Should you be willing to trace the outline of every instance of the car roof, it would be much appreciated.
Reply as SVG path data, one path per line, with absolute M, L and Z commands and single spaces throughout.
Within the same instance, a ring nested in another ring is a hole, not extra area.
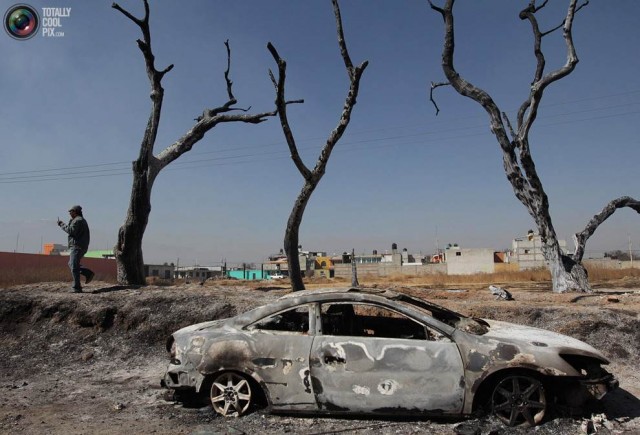
M 383 303 L 385 299 L 393 304 L 402 303 L 411 305 L 415 307 L 428 310 L 441 319 L 448 318 L 463 318 L 464 316 L 446 308 L 422 299 L 389 289 L 381 288 L 325 288 L 292 292 L 277 299 L 273 302 L 254 309 L 236 316 L 233 321 L 240 327 L 256 321 L 270 314 L 296 305 L 312 302 L 344 302 L 374 302 Z
M 320 294 L 329 294 L 333 293 L 338 294 L 345 294 L 349 293 L 354 294 L 366 294 L 382 296 L 391 299 L 400 297 L 401 293 L 396 292 L 389 289 L 369 288 L 362 288 L 349 287 L 345 288 L 324 288 L 298 291 L 287 294 L 278 299 L 284 300 L 292 298 L 297 298 L 308 295 L 310 296 Z
M 361 288 L 349 287 L 347 288 L 324 288 L 292 292 L 281 297 L 268 306 L 280 305 L 282 307 L 295 300 L 298 303 L 305 303 L 316 300 L 317 302 L 327 301 L 334 296 L 336 301 L 341 301 L 358 300 L 363 301 L 367 299 L 374 302 L 376 298 L 386 299 L 390 301 L 407 303 L 411 305 L 432 311 L 436 311 L 446 316 L 462 317 L 466 316 L 426 300 L 386 288 Z

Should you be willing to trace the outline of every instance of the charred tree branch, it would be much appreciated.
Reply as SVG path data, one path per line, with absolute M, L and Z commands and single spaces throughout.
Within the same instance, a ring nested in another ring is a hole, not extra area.
M 605 206 L 601 212 L 593 217 L 582 231 L 574 235 L 574 240 L 576 247 L 575 251 L 572 257 L 574 261 L 578 262 L 582 261 L 587 240 L 593 235 L 597 228 L 613 214 L 618 208 L 628 207 L 640 214 L 640 202 L 631 197 L 626 196 L 612 200 Z
M 280 119 L 282 129 L 290 151 L 290 155 L 296 167 L 305 180 L 310 180 L 312 175 L 310 170 L 306 167 L 299 154 L 295 140 L 288 121 L 287 112 L 287 106 L 285 98 L 286 65 L 286 61 L 281 58 L 273 44 L 270 41 L 267 46 L 278 67 L 278 80 L 275 79 L 273 73 L 270 74 L 276 90 L 276 99 L 275 103 L 277 112 Z
M 230 79 L 229 75 L 230 71 L 231 59 L 231 52 L 228 39 L 224 42 L 227 54 L 227 67 L 224 74 L 225 81 L 227 86 L 227 90 L 229 101 L 232 101 L 234 105 L 237 100 L 236 100 L 233 94 L 232 90 L 232 86 L 233 82 Z
M 342 21 L 339 6 L 337 0 L 332 0 L 332 5 L 333 5 L 337 31 L 338 35 L 338 42 L 342 57 L 346 68 L 350 78 L 353 82 L 353 65 L 349 55 L 344 36 Z
M 449 86 L 452 84 L 448 82 L 442 82 L 436 83 L 432 81 L 431 83 L 430 90 L 430 100 L 434 106 L 436 110 L 436 116 L 438 115 L 440 110 L 433 96 L 434 92 L 435 89 L 442 86 Z
M 512 126 L 508 116 L 506 113 L 507 112 L 502 112 L 502 117 L 508 128 L 511 136 L 513 140 L 515 140 L 516 136 L 515 132 Z
M 576 67 L 578 60 L 572 35 L 572 27 L 577 5 L 577 0 L 571 0 L 569 6 L 564 22 L 563 31 L 563 36 L 567 49 L 567 59 L 565 65 L 546 75 L 542 76 L 533 83 L 531 87 L 531 91 L 528 100 L 528 115 L 523 117 L 522 123 L 520 124 L 518 133 L 521 138 L 526 138 L 536 118 L 539 105 L 545 89 L 553 83 L 560 80 L 570 74 Z M 542 37 L 535 23 L 534 37 L 537 45 Z

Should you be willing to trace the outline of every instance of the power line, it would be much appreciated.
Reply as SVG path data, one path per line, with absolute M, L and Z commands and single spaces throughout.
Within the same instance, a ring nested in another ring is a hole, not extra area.
M 113 162 L 69 167 L 0 173 L 0 184 L 8 184 L 26 182 L 37 182 L 125 175 L 130 174 L 130 162 Z M 205 159 L 178 161 L 166 170 L 175 169 L 186 169 L 181 166 L 197 167 L 216 166 L 227 164 L 238 164 L 249 163 L 253 161 L 232 161 L 239 159 L 270 155 L 288 156 L 289 150 L 285 148 L 283 150 L 225 156 L 219 156 Z M 460 127 L 435 131 L 430 131 L 371 139 L 355 140 L 343 142 L 336 150 L 356 150 L 363 147 L 353 147 L 352 145 L 362 144 L 438 135 L 455 131 L 459 132 L 465 130 L 486 129 L 486 124 L 474 126 Z M 545 119 L 578 114 L 632 106 L 640 103 L 626 103 L 616 105 L 556 114 L 537 119 Z M 542 127 L 558 125 L 570 123 L 610 118 L 640 113 L 636 111 L 549 123 L 538 124 Z M 219 150 L 191 153 L 191 157 L 208 154 L 258 148 L 262 149 L 266 146 L 282 145 L 282 142 L 265 145 L 255 145 Z M 474 133 L 476 134 L 451 136 L 437 139 L 438 141 L 477 136 L 488 135 L 488 133 Z M 111 169 L 77 171 L 80 169 L 99 168 L 97 167 L 117 166 Z M 203 166 L 202 163 L 223 161 L 230 160 L 230 162 L 213 164 Z M 600 99 L 609 97 L 593 97 L 575 101 L 584 101 Z M 315 146 L 299 147 L 300 150 L 316 149 Z M 414 143 L 391 144 L 386 143 L 381 146 L 416 144 Z M 616 96 L 639 92 L 640 90 L 625 93 L 611 95 Z M 306 139 L 299 143 L 309 142 L 313 139 Z M 425 144 L 424 140 L 417 143 Z M 382 130 L 371 130 L 370 132 L 380 131 Z M 366 149 L 373 148 L 367 145 Z
M 88 165 L 25 171 L 5 172 L 0 172 L 0 176 L 41 173 L 109 166 L 124 165 L 131 165 L 129 161 L 114 162 Z M 450 129 L 417 133 L 409 135 L 403 135 L 386 137 L 359 141 L 343 141 L 342 146 L 358 143 L 406 138 L 407 137 L 418 137 L 424 135 L 428 135 L 444 133 L 452 131 L 468 130 L 478 128 L 484 128 L 484 125 L 461 127 L 458 126 Z M 190 153 L 190 157 L 214 153 L 219 153 L 244 149 L 252 149 L 261 148 L 272 146 L 281 146 L 283 142 L 273 142 L 275 143 L 252 145 Z M 629 103 L 570 112 L 560 113 L 548 116 L 542 116 L 537 119 L 545 119 L 550 117 L 565 116 L 573 114 L 584 113 L 622 107 L 626 107 L 639 104 L 637 101 L 633 103 Z M 349 136 L 380 131 L 388 131 L 394 129 L 409 128 L 406 126 L 364 131 L 357 133 L 350 133 Z M 299 141 L 299 143 L 309 142 L 313 140 L 324 140 L 323 136 L 315 138 L 309 138 Z M 574 101 L 578 102 L 605 98 L 607 97 L 593 97 Z M 640 90 L 622 94 L 613 94 L 613 96 L 626 95 L 633 93 L 640 92 Z M 174 165 L 188 163 L 183 161 L 176 161 Z M 474 116 L 465 119 L 478 118 Z M 553 105 L 567 104 L 565 103 L 559 103 Z M 236 157 L 235 155 L 228 158 Z M 417 126 L 424 126 L 420 124 Z

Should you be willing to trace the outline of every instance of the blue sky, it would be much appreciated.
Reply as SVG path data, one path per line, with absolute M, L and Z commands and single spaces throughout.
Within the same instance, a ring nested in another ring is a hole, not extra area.
M 448 88 L 438 89 L 439 116 L 427 98 L 429 82 L 443 80 L 440 62 L 443 29 L 441 17 L 423 0 L 342 0 L 341 7 L 347 43 L 354 64 L 369 60 L 350 125 L 335 149 L 325 175 L 307 207 L 299 236 L 305 250 L 384 252 L 394 242 L 412 252 L 428 253 L 451 242 L 467 247 L 504 249 L 535 225 L 514 194 L 503 172 L 501 153 L 482 108 Z M 42 242 L 65 243 L 65 235 L 55 225 L 56 217 L 67 218 L 69 205 L 81 204 L 92 229 L 92 249 L 111 249 L 126 212 L 131 187 L 130 162 L 135 159 L 149 113 L 149 87 L 141 54 L 135 42 L 140 30 L 106 1 L 32 1 L 28 3 L 41 13 L 43 7 L 71 7 L 70 17 L 61 19 L 63 36 L 16 41 L 0 33 L 0 51 L 5 55 L 0 70 L 4 104 L 0 107 L 0 198 L 0 251 L 39 252 Z M 260 111 L 271 110 L 275 96 L 267 71 L 276 67 L 265 46 L 270 40 L 288 64 L 287 99 L 304 99 L 306 103 L 289 107 L 289 120 L 307 166 L 312 167 L 341 110 L 349 83 L 336 42 L 335 24 L 330 0 L 224 1 L 151 1 L 151 33 L 157 68 L 176 65 L 164 78 L 165 97 L 156 153 L 184 134 L 204 109 L 225 103 L 226 38 L 232 49 L 231 74 L 239 107 Z M 640 59 L 639 2 L 635 0 L 594 1 L 580 11 L 574 25 L 574 39 L 580 60 L 575 73 L 548 89 L 531 136 L 532 153 L 550 201 L 552 217 L 559 237 L 567 240 L 611 199 L 625 195 L 640 197 L 638 171 L 640 159 Z M 211 264 L 225 258 L 228 262 L 259 261 L 282 247 L 286 221 L 303 181 L 289 157 L 279 123 L 276 118 L 259 125 L 222 125 L 209 132 L 203 140 L 159 175 L 152 194 L 152 211 L 143 246 L 146 261 Z M 465 78 L 488 91 L 511 119 L 526 96 L 534 65 L 530 25 L 517 18 L 527 0 L 462 1 L 456 2 L 456 67 Z M 627 249 L 630 237 L 635 250 L 640 246 L 639 215 L 625 208 L 608 220 L 588 242 L 587 251 Z M 544 39 L 548 71 L 565 62 L 564 44 L 560 32 Z M 544 30 L 562 21 L 568 1 L 554 0 L 538 17 Z M 142 1 L 124 0 L 120 4 L 137 16 L 143 16 Z M 15 2 L 3 2 L 4 11 Z

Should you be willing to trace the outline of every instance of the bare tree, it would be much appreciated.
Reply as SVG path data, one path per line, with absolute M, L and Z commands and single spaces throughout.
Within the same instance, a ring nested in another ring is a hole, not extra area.
M 246 112 L 250 109 L 241 109 L 233 107 L 237 102 L 232 91 L 232 82 L 229 77 L 231 55 L 228 41 L 225 42 L 227 53 L 227 67 L 224 75 L 229 100 L 219 107 L 204 110 L 202 114 L 195 119 L 195 124 L 183 136 L 154 156 L 154 148 L 160 120 L 164 91 L 161 82 L 165 74 L 172 69 L 173 64 L 160 71 L 155 68 L 155 58 L 152 51 L 149 21 L 149 1 L 144 0 L 145 16 L 141 19 L 137 18 L 116 3 L 111 4 L 113 8 L 121 12 L 141 29 L 143 38 L 136 41 L 143 55 L 151 88 L 151 111 L 140 147 L 139 156 L 133 163 L 133 182 L 129 206 L 125 222 L 119 229 L 117 243 L 114 248 L 117 264 L 117 273 L 118 281 L 123 284 L 144 285 L 145 281 L 142 242 L 151 209 L 150 197 L 154 181 L 161 170 L 192 148 L 210 130 L 220 123 L 233 122 L 242 122 L 256 124 L 263 122 L 270 116 L 275 116 L 276 111 L 255 114 L 231 113 L 237 111 Z
M 441 86 L 451 86 L 461 95 L 472 99 L 482 106 L 489 115 L 492 130 L 502 150 L 504 170 L 516 196 L 526 208 L 533 219 L 543 242 L 542 250 L 551 273 L 553 292 L 578 291 L 591 291 L 586 271 L 581 263 L 586 241 L 603 222 L 617 209 L 626 206 L 640 213 L 640 203 L 629 196 L 616 199 L 605 206 L 602 212 L 594 216 L 583 231 L 575 235 L 576 251 L 571 255 L 565 255 L 560 248 L 549 210 L 549 201 L 536 170 L 530 150 L 529 133 L 537 116 L 539 106 L 546 88 L 572 73 L 578 63 L 578 59 L 572 36 L 572 29 L 575 13 L 588 4 L 588 0 L 578 6 L 578 0 L 570 0 L 566 16 L 560 25 L 545 32 L 541 31 L 535 14 L 547 5 L 548 0 L 544 0 L 539 6 L 532 0 L 519 14 L 520 19 L 529 21 L 532 27 L 536 68 L 528 97 L 521 105 L 517 114 L 517 124 L 514 130 L 506 113 L 501 111 L 488 93 L 474 85 L 460 75 L 454 66 L 454 19 L 453 10 L 454 0 L 447 0 L 442 8 L 429 1 L 432 9 L 440 13 L 444 19 L 445 33 L 442 56 L 442 67 L 448 82 L 431 84 L 431 99 L 438 112 L 438 108 L 433 98 L 433 90 Z M 553 71 L 545 74 L 545 57 L 541 47 L 543 38 L 561 29 L 566 46 L 566 64 Z
M 339 46 L 350 81 L 350 85 L 342 113 L 337 126 L 329 135 L 313 170 L 309 169 L 303 162 L 298 152 L 297 146 L 287 118 L 286 104 L 296 102 L 302 102 L 302 100 L 290 101 L 285 100 L 286 61 L 281 58 L 273 45 L 269 43 L 268 48 L 278 66 L 278 80 L 271 74 L 272 80 L 276 89 L 276 105 L 282 128 L 285 137 L 294 163 L 304 180 L 303 186 L 294 204 L 287 223 L 284 240 L 284 247 L 287 258 L 291 285 L 293 291 L 305 290 L 300 267 L 298 246 L 299 242 L 299 229 L 307 203 L 324 174 L 329 159 L 334 147 L 342 136 L 348 125 L 358 95 L 360 78 L 368 64 L 367 60 L 358 66 L 354 67 L 348 53 L 344 36 L 339 6 L 337 0 L 332 1 L 336 22 Z

